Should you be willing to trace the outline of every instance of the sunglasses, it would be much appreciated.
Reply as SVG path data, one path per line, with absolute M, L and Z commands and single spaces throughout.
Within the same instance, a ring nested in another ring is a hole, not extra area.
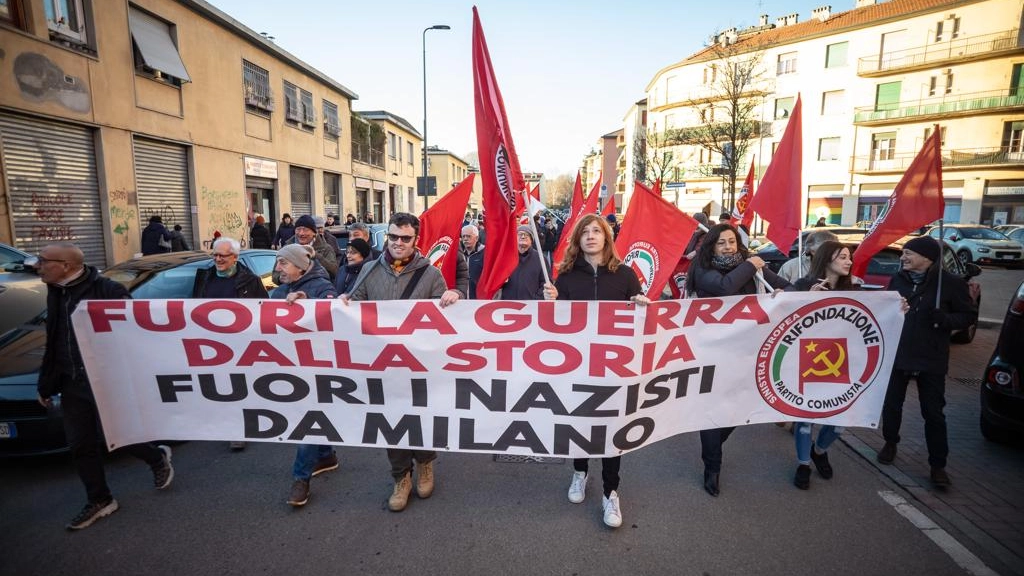
M 400 235 L 388 233 L 387 236 L 388 240 L 392 242 L 401 242 L 406 244 L 410 243 L 415 239 L 416 235 Z
M 68 261 L 61 259 L 52 259 L 46 258 L 40 255 L 36 257 L 39 265 L 43 265 L 47 263 L 64 263 Z

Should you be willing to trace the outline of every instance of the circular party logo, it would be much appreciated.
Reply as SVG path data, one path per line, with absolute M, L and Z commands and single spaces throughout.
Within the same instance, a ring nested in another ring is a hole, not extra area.
M 660 259 L 657 249 L 651 244 L 645 241 L 637 241 L 630 245 L 628 252 L 623 260 L 623 264 L 633 271 L 641 282 L 641 294 L 647 294 L 660 267 Z
M 443 262 L 444 257 L 452 247 L 453 243 L 453 239 L 449 236 L 443 236 L 435 242 L 428 252 L 427 255 L 428 260 L 432 266 L 440 268 Z
M 789 315 L 775 327 L 759 349 L 755 371 L 756 384 L 761 397 L 777 411 L 791 416 L 805 418 L 823 418 L 842 413 L 853 405 L 873 381 L 879 371 L 885 345 L 880 327 L 870 310 L 857 301 L 843 297 L 830 297 L 806 305 Z

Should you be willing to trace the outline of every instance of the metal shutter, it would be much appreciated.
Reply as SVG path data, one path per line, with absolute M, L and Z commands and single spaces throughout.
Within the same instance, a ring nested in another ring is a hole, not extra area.
M 291 167 L 290 172 L 291 198 L 291 216 L 296 219 L 303 215 L 313 215 L 311 196 L 311 170 L 301 168 Z
M 139 138 L 134 138 L 134 158 L 139 217 L 141 229 L 147 226 L 152 215 L 160 215 L 167 230 L 172 230 L 175 224 L 181 224 L 183 234 L 190 246 L 198 247 L 193 231 L 186 147 Z
M 54 242 L 73 242 L 84 252 L 86 263 L 102 268 L 106 267 L 106 252 L 92 129 L 84 127 L 24 116 L 0 113 L 0 135 L 11 204 L 15 246 L 30 253 L 37 253 L 42 247 Z

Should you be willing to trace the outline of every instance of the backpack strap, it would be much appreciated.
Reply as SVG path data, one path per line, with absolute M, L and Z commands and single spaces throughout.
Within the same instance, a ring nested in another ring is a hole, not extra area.
M 409 298 L 429 265 L 423 266 L 416 270 L 400 297 L 400 299 L 404 300 Z

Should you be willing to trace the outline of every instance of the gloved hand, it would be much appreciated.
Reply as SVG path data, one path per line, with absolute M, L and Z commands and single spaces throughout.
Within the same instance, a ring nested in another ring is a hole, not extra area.
M 931 312 L 931 321 L 934 328 L 941 330 L 949 330 L 951 329 L 949 316 L 941 310 L 936 309 Z

